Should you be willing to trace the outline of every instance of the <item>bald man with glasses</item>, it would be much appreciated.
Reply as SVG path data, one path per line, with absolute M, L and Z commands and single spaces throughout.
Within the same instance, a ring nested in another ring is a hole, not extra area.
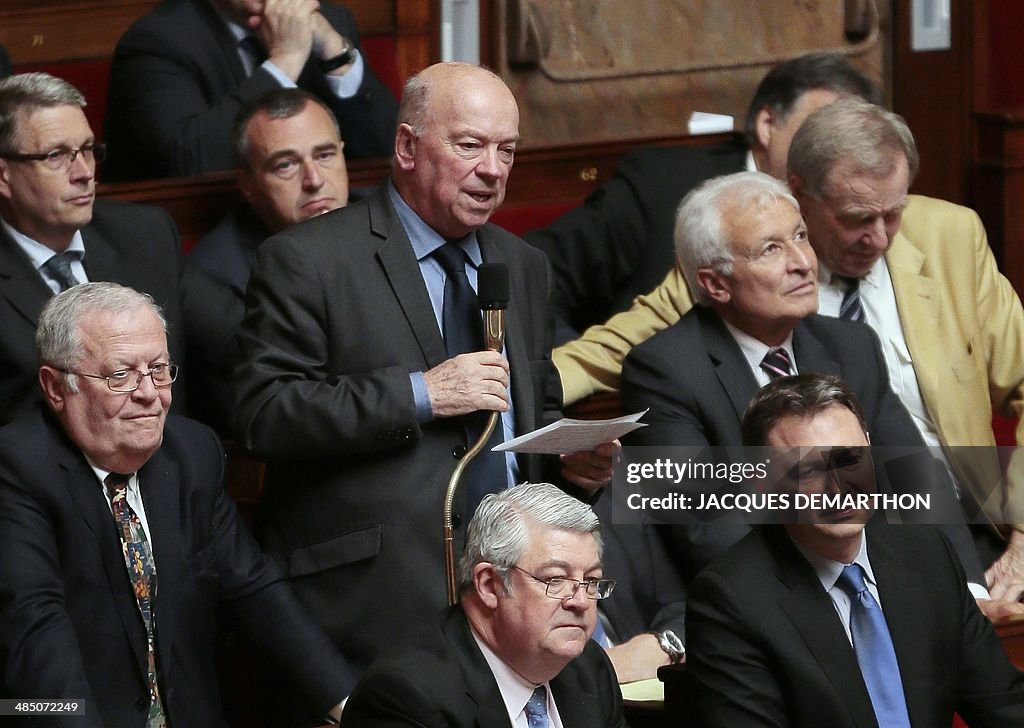
M 33 338 L 40 311 L 52 296 L 72 286 L 89 281 L 112 281 L 149 293 L 166 312 L 173 342 L 183 342 L 179 286 L 180 256 L 178 234 L 169 216 L 163 210 L 120 202 L 96 200 L 96 166 L 104 158 L 105 146 L 97 141 L 83 111 L 86 101 L 80 92 L 65 81 L 43 73 L 27 73 L 0 80 L 0 331 L 0 425 L 35 406 L 40 396 L 35 383 L 37 364 Z M 181 363 L 184 348 L 172 343 L 173 360 Z

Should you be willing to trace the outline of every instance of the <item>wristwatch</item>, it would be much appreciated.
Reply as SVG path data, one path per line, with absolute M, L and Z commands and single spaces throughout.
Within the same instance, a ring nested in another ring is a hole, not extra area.
M 330 72 L 354 62 L 356 57 L 356 49 L 347 38 L 342 37 L 344 44 L 343 50 L 338 54 L 330 58 L 318 60 L 318 64 L 321 71 L 326 74 Z
M 682 642 L 676 634 L 671 629 L 658 632 L 651 632 L 657 639 L 662 650 L 669 656 L 671 664 L 677 664 L 683 661 L 685 654 L 685 648 Z

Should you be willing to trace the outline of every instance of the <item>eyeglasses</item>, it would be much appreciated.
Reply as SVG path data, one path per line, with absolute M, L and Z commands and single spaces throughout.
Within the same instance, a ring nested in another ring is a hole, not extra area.
M 149 371 L 144 372 L 136 369 L 117 370 L 108 375 L 97 375 L 61 369 L 62 372 L 95 379 L 103 379 L 111 391 L 118 393 L 128 393 L 136 391 L 141 385 L 144 378 L 149 376 L 155 387 L 160 388 L 170 386 L 176 379 L 179 369 L 179 365 L 159 363 L 152 366 Z
M 573 598 L 582 586 L 588 598 L 592 600 L 601 600 L 610 596 L 616 584 L 614 579 L 593 579 L 579 580 L 563 577 L 541 578 L 513 564 L 513 568 L 523 573 L 546 586 L 545 592 L 546 596 L 561 600 Z
M 87 163 L 104 161 L 106 149 L 106 144 L 97 144 L 89 143 L 77 148 L 60 147 L 45 153 L 21 153 L 13 152 L 0 154 L 0 157 L 15 161 L 33 161 L 40 162 L 47 168 L 54 171 L 68 171 L 80 153 Z

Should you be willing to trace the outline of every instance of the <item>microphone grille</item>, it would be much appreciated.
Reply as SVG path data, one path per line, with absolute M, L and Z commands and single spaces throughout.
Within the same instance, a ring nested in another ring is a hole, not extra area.
M 478 277 L 477 286 L 479 307 L 485 310 L 502 310 L 508 307 L 510 296 L 510 288 L 508 268 L 505 263 L 482 263 L 478 268 Z

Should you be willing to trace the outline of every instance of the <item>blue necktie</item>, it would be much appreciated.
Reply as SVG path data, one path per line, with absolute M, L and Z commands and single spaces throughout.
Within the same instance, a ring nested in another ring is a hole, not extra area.
M 529 728 L 550 728 L 550 724 L 546 706 L 546 688 L 543 686 L 538 686 L 535 690 L 524 708 Z
M 854 649 L 869 694 L 876 718 L 880 728 L 911 728 L 899 668 L 891 638 L 882 608 L 867 589 L 861 565 L 853 564 L 844 567 L 837 583 L 851 598 L 850 627 Z
M 443 335 L 448 356 L 453 357 L 465 352 L 484 351 L 484 333 L 480 307 L 465 270 L 467 255 L 457 243 L 447 242 L 432 253 L 445 272 L 445 281 L 442 311 Z M 467 491 L 463 521 L 467 524 L 485 495 L 507 489 L 508 479 L 504 453 L 490 450 L 504 441 L 502 422 L 499 415 L 495 428 L 483 450 L 470 462 L 463 476 Z M 479 411 L 464 416 L 468 447 L 472 445 L 485 427 L 490 412 Z

